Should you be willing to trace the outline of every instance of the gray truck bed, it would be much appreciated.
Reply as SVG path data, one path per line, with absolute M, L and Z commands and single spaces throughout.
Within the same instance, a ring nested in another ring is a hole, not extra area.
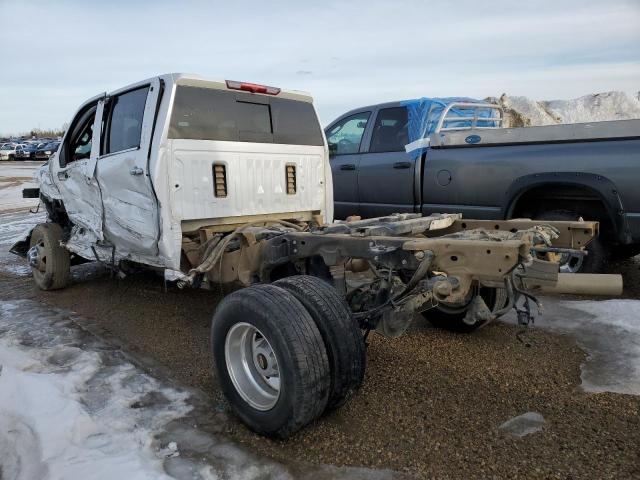
M 455 131 L 445 131 L 433 134 L 430 139 L 430 145 L 435 148 L 453 146 L 480 146 L 484 145 L 534 143 L 564 142 L 630 138 L 640 137 L 640 118 L 630 120 L 623 120 L 557 125 L 511 128 L 493 128 L 489 129 L 481 128 L 474 128 Z

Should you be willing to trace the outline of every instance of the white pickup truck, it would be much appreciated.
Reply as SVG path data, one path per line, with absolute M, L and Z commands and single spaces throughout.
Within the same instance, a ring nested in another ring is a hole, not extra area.
M 364 379 L 365 339 L 371 329 L 392 337 L 402 334 L 415 314 L 439 305 L 445 326 L 469 330 L 483 326 L 514 307 L 523 323 L 531 319 L 531 291 L 541 288 L 563 290 L 576 284 L 558 272 L 557 264 L 544 260 L 549 251 L 579 253 L 598 232 L 595 222 L 472 221 L 455 214 L 399 214 L 381 218 L 333 222 L 332 180 L 327 145 L 309 94 L 243 82 L 210 80 L 186 74 L 168 74 L 145 80 L 86 101 L 74 116 L 59 149 L 38 172 L 39 189 L 27 189 L 23 194 L 40 198 L 49 216 L 11 249 L 29 260 L 36 285 L 45 290 L 61 289 L 69 282 L 71 265 L 94 260 L 119 273 L 130 263 L 157 270 L 180 287 L 210 287 L 229 282 L 243 287 L 223 299 L 212 319 L 211 344 L 217 377 L 233 409 L 251 429 L 283 439 L 331 408 L 339 407 Z

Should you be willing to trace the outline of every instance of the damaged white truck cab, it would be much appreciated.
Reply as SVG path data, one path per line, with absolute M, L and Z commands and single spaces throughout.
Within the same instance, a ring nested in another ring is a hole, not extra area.
M 326 157 L 326 147 L 310 95 L 238 82 L 207 80 L 191 75 L 171 74 L 139 82 L 108 94 L 99 95 L 83 104 L 73 118 L 60 148 L 39 175 L 42 196 L 61 202 L 73 226 L 65 247 L 82 257 L 109 262 L 128 260 L 175 270 L 180 270 L 183 233 L 197 231 L 200 227 L 245 222 L 261 217 L 309 220 L 317 214 L 331 221 L 333 209 L 331 176 Z M 295 171 L 294 191 L 287 191 L 287 169 Z
M 532 318 L 532 292 L 540 288 L 576 291 L 575 276 L 560 275 L 552 256 L 584 254 L 584 247 L 598 234 L 597 222 L 480 221 L 463 219 L 457 214 L 397 214 L 386 217 L 333 223 L 332 179 L 326 142 L 309 94 L 243 82 L 208 80 L 193 75 L 169 74 L 146 80 L 84 102 L 73 118 L 58 151 L 38 173 L 39 189 L 25 190 L 26 195 L 39 196 L 48 213 L 47 222 L 37 226 L 11 250 L 28 258 L 36 284 L 44 290 L 63 288 L 69 281 L 71 264 L 96 260 L 119 272 L 127 262 L 163 271 L 166 280 L 175 280 L 180 288 L 229 283 L 244 286 L 221 301 L 212 319 L 211 346 L 218 380 L 234 411 L 252 429 L 267 436 L 286 437 L 330 409 L 340 406 L 363 381 L 365 363 L 365 337 L 371 329 L 388 336 L 402 335 L 416 313 L 431 311 L 430 321 L 445 327 L 468 331 L 481 327 L 514 308 L 524 324 Z M 600 277 L 599 283 L 591 282 L 591 293 L 610 293 L 620 288 L 619 278 Z

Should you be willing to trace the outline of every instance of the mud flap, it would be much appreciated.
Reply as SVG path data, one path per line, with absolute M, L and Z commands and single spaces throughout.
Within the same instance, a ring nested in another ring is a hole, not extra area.
M 9 252 L 14 254 L 23 258 L 27 258 L 27 252 L 30 247 L 30 241 L 33 230 L 36 227 L 34 226 L 22 235 L 19 240 L 16 241 L 11 247 Z

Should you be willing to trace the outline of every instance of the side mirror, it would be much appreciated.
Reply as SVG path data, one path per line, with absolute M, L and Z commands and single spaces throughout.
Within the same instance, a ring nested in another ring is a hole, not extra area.
M 363 121 L 361 121 L 357 123 L 357 128 L 361 129 L 365 129 L 366 127 L 367 122 Z
M 334 143 L 328 143 L 328 147 L 329 153 L 330 156 L 336 154 L 338 149 L 338 145 Z

